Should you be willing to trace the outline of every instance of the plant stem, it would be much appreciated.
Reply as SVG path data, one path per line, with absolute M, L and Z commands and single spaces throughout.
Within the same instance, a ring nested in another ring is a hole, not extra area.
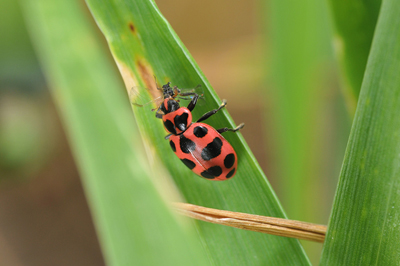
M 294 238 L 318 242 L 324 242 L 327 226 L 293 220 L 249 214 L 215 209 L 184 203 L 174 203 L 174 208 L 181 214 L 196 219 L 217 224 L 219 224 L 247 230 L 281 236 Z

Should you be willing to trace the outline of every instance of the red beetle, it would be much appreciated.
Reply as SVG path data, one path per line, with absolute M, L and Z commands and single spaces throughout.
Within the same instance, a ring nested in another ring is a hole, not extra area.
M 221 134 L 227 131 L 236 132 L 244 126 L 243 123 L 233 129 L 229 128 L 215 129 L 209 125 L 204 123 L 200 123 L 216 113 L 226 105 L 225 99 L 218 108 L 208 112 L 199 118 L 196 122 L 192 123 L 192 111 L 196 105 L 199 95 L 195 93 L 181 93 L 177 87 L 171 87 L 169 82 L 162 86 L 164 98 L 163 102 L 157 110 L 156 117 L 162 118 L 165 128 L 170 134 L 165 137 L 169 139 L 171 148 L 181 161 L 190 169 L 198 175 L 211 180 L 226 180 L 231 178 L 235 175 L 237 168 L 237 157 L 236 153 L 230 144 Z M 174 99 L 178 96 L 182 97 L 189 96 L 194 96 L 187 107 L 180 107 L 178 100 Z

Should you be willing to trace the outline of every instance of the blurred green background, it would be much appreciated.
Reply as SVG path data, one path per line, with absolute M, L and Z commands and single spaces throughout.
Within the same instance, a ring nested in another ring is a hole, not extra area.
M 289 218 L 323 224 L 327 224 L 350 126 L 350 116 L 346 109 L 344 99 L 340 91 L 337 64 L 334 58 L 331 37 L 332 27 L 327 6 L 315 1 L 309 1 L 311 8 L 307 18 L 294 14 L 298 7 L 292 6 L 293 16 L 280 16 L 281 7 L 273 1 L 266 6 L 257 1 L 189 1 L 166 0 L 157 2 L 158 7 L 177 33 L 221 98 L 228 99 L 230 113 L 237 124 L 243 121 L 246 125 L 242 133 L 276 192 Z M 17 1 L 4 0 L 1 11 L 0 41 L 0 259 L 5 265 L 104 265 L 103 259 L 75 164 L 62 127 L 39 66 Z M 322 245 L 306 243 L 305 247 L 312 260 L 317 261 Z M 286 91 L 277 88 L 296 86 L 310 88 L 305 93 Z M 312 24 L 318 26 L 305 33 L 300 33 L 293 23 L 304 25 Z M 283 45 L 297 38 L 297 46 Z M 290 53 L 295 48 L 304 49 L 304 53 Z M 277 29 L 273 23 L 279 24 L 281 28 Z M 108 51 L 105 41 L 103 50 Z M 309 37 L 307 43 L 301 41 Z

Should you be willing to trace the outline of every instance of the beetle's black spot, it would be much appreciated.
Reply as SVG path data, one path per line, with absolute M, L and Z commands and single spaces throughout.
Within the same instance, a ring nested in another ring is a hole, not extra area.
M 218 137 L 217 137 L 203 149 L 201 153 L 201 157 L 205 160 L 207 161 L 212 159 L 213 158 L 214 158 L 221 154 L 222 140 Z
M 180 147 L 183 153 L 189 153 L 195 150 L 196 146 L 196 144 L 194 142 L 187 138 L 182 135 L 180 137 Z
M 176 148 L 175 144 L 171 139 L 170 142 L 169 141 L 171 147 L 174 152 L 176 152 Z
M 205 136 L 206 134 L 207 136 L 208 130 L 206 127 L 198 126 L 194 128 L 193 132 L 196 137 L 201 138 Z
M 224 162 L 224 164 L 226 168 L 230 168 L 234 165 L 235 161 L 235 157 L 233 153 L 232 153 L 230 154 L 229 154 L 225 157 Z
M 164 102 L 163 102 L 160 107 L 160 109 L 163 114 L 167 114 L 168 112 Z
M 201 176 L 203 176 L 205 178 L 210 179 L 214 179 L 215 177 L 214 176 L 209 174 L 207 171 L 203 171 L 201 174 Z
M 215 166 L 211 167 L 208 169 L 207 170 L 208 173 L 216 177 L 220 176 L 222 173 L 222 168 L 219 166 Z
M 173 112 L 179 109 L 180 107 L 179 103 L 174 100 L 169 100 L 167 103 L 167 113 Z
M 174 124 L 170 120 L 166 120 L 165 122 L 164 120 L 164 125 L 166 129 L 170 132 L 175 135 L 177 134 L 175 128 Z
M 194 162 L 188 159 L 181 159 L 181 160 L 188 168 L 192 170 L 196 165 Z
M 187 127 L 188 121 L 188 113 L 184 113 L 181 115 L 176 115 L 174 118 L 175 126 L 182 131 L 185 131 Z
M 226 178 L 230 178 L 231 177 L 235 174 L 235 170 L 237 169 L 233 168 L 226 176 Z

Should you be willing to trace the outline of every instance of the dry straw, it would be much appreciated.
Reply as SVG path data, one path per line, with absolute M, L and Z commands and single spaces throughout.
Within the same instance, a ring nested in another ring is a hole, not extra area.
M 318 242 L 324 242 L 327 226 L 315 224 L 298 221 L 279 218 L 255 215 L 237 212 L 227 211 L 203 207 L 185 203 L 174 203 L 174 208 L 181 214 L 196 219 L 217 224 L 219 224 L 247 230 L 281 236 L 294 238 Z

